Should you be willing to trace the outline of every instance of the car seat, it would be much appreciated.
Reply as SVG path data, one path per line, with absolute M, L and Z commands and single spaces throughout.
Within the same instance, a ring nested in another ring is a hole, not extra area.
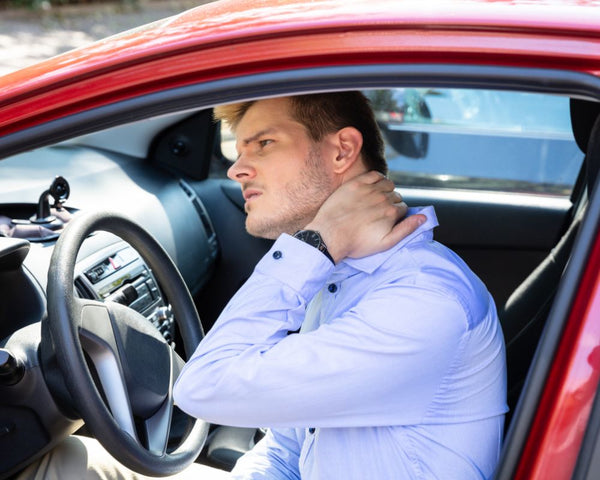
M 511 295 L 498 313 L 505 337 L 508 381 L 507 388 L 507 399 L 510 410 L 506 418 L 508 424 L 517 403 L 557 290 L 560 279 L 568 262 L 573 244 L 591 192 L 595 185 L 600 167 L 600 103 L 576 99 L 571 99 L 571 120 L 574 136 L 577 144 L 584 154 L 584 178 L 583 184 L 587 189 L 579 199 L 577 193 L 570 224 L 558 242 L 548 255 Z

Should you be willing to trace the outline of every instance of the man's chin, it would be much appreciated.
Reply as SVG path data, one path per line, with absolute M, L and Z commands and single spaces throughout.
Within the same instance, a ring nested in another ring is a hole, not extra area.
M 246 221 L 246 231 L 251 235 L 258 238 L 262 238 L 266 239 L 273 240 L 277 239 L 283 232 L 278 230 L 279 229 L 264 227 L 266 226 L 260 226 L 254 225 Z

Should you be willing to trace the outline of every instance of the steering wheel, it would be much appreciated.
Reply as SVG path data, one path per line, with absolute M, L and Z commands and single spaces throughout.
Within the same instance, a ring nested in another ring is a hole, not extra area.
M 203 336 L 203 330 L 192 298 L 179 272 L 165 251 L 149 233 L 132 221 L 117 213 L 96 212 L 77 215 L 66 226 L 54 248 L 48 275 L 48 329 L 57 364 L 74 405 L 91 432 L 116 459 L 129 468 L 145 475 L 164 476 L 179 472 L 196 459 L 205 442 L 209 425 L 198 419 L 176 450 L 168 451 L 168 444 L 173 428 L 171 422 L 173 411 L 172 387 L 185 362 L 145 317 L 132 309 L 113 302 L 102 302 L 79 298 L 74 295 L 74 270 L 78 252 L 84 240 L 94 231 L 101 230 L 115 234 L 135 248 L 151 269 L 171 306 L 180 331 L 186 356 L 191 355 Z

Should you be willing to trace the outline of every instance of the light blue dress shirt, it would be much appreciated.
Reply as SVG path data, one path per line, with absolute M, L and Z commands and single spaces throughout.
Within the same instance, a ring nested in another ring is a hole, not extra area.
M 481 479 L 491 477 L 499 455 L 506 407 L 506 373 L 504 343 L 494 303 L 484 285 L 454 253 L 432 239 L 437 220 L 432 206 L 418 210 L 427 216 L 426 224 L 389 250 L 365 258 L 344 260 L 335 266 L 313 247 L 283 234 L 256 267 L 254 273 L 234 297 L 186 365 L 174 387 L 175 402 L 188 413 L 216 424 L 271 428 L 264 439 L 238 462 L 231 478 L 239 479 L 381 480 L 410 479 Z

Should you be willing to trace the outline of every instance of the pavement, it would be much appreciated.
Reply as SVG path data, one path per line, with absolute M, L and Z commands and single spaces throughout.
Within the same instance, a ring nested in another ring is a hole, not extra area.
M 174 15 L 210 0 L 138 0 L 134 3 L 123 0 L 119 3 L 103 3 L 94 5 L 50 7 L 48 2 L 40 2 L 44 7 L 34 11 L 20 9 L 0 10 L 0 76 L 75 48 L 82 47 L 102 38 L 163 18 Z

